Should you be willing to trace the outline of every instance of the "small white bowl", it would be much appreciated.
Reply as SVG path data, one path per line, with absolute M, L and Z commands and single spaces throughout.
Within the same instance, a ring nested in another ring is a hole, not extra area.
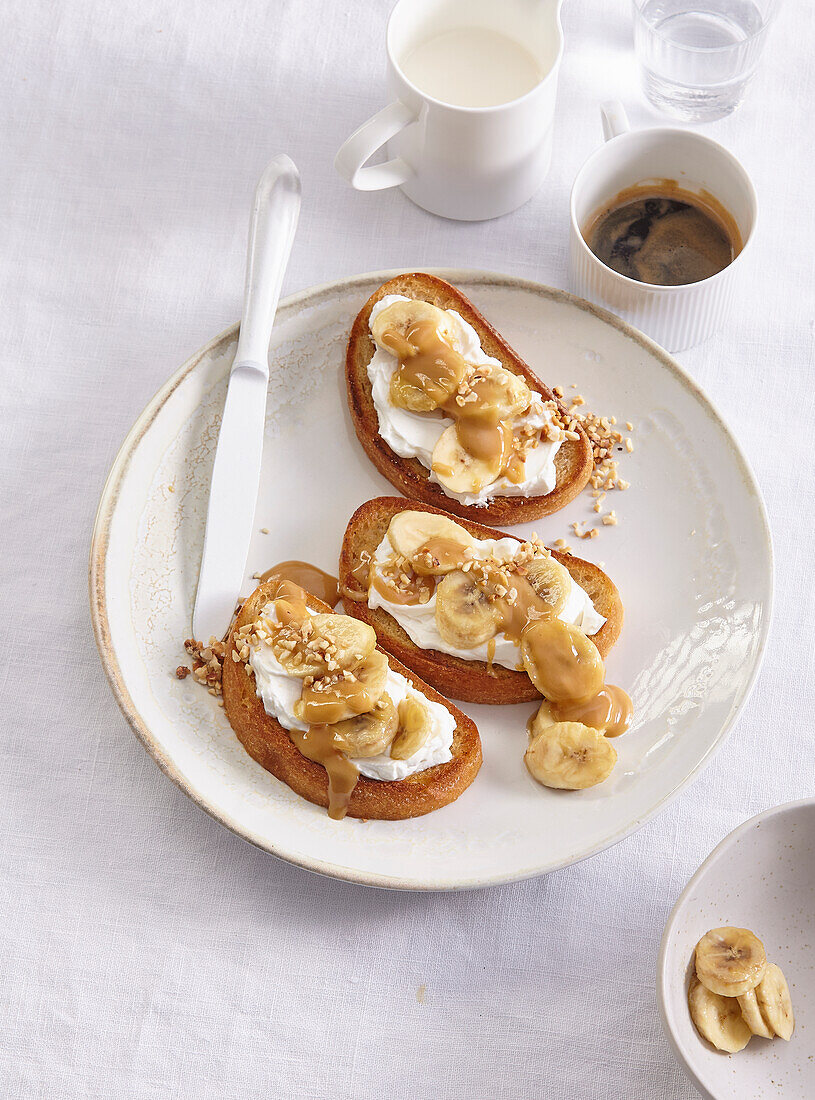
M 778 806 L 743 823 L 725 838 L 698 869 L 681 894 L 664 928 L 657 970 L 657 993 L 664 1030 L 678 1057 L 700 1094 L 713 1100 L 761 1100 L 783 1096 L 785 1100 L 812 1100 L 815 1095 L 815 862 L 815 797 Z M 753 1037 L 745 1049 L 732 1056 L 717 1051 L 697 1034 L 688 1012 L 687 991 L 695 944 L 708 929 L 727 925 L 751 928 L 765 944 L 769 960 L 779 964 L 788 980 L 796 1019 L 795 1031 L 790 1042 Z

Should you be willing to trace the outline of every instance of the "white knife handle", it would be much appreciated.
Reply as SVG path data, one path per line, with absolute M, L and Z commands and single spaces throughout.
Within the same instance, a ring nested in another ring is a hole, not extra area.
M 299 215 L 301 186 L 299 172 L 290 158 L 280 153 L 267 166 L 257 186 L 250 223 L 243 311 L 238 344 L 232 370 L 247 363 L 259 365 L 268 377 L 268 352 L 272 328 Z

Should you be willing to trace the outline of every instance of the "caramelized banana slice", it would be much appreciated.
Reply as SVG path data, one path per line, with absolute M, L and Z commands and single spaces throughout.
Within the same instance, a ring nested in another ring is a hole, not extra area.
M 742 1017 L 738 1001 L 734 998 L 718 995 L 710 991 L 694 976 L 691 980 L 688 996 L 688 1004 L 692 1020 L 699 1034 L 719 1050 L 729 1053 L 736 1053 L 745 1047 L 749 1041 L 752 1033 Z
M 369 655 L 373 653 L 376 643 L 376 634 L 372 627 L 350 616 L 330 613 L 323 613 L 312 616 L 313 638 L 321 649 L 323 640 L 329 644 L 326 651 L 340 668 L 352 670 L 362 664 Z
M 592 698 L 602 688 L 604 679 L 604 665 L 596 645 L 578 629 L 557 619 L 536 621 L 526 628 L 521 639 L 521 654 L 524 667 L 533 683 L 545 698 L 555 703 Z
M 470 383 L 477 396 L 477 405 L 482 416 L 490 416 L 494 420 L 511 420 L 528 407 L 532 398 L 531 391 L 525 381 L 519 376 L 504 368 L 488 365 L 487 369 L 478 367 Z
M 398 706 L 398 721 L 399 729 L 391 745 L 390 752 L 391 759 L 406 760 L 420 750 L 428 739 L 432 730 L 429 710 L 415 694 L 408 694 Z
M 524 756 L 527 769 L 539 783 L 553 788 L 575 790 L 588 788 L 604 781 L 610 774 L 617 760 L 617 754 L 612 744 L 597 730 L 575 722 L 568 722 L 545 726 L 532 740 Z
M 388 665 L 386 657 L 375 649 L 360 667 L 347 675 L 343 672 L 333 673 L 309 685 L 304 685 L 300 699 L 296 701 L 293 708 L 295 716 L 301 721 L 311 725 L 325 724 L 334 725 L 356 715 L 370 712 L 384 693 L 387 679 Z
M 567 570 L 552 556 L 535 557 L 526 567 L 526 576 L 538 596 L 551 607 L 551 617 L 556 617 L 562 610 L 570 593 L 572 584 L 571 577 Z
M 417 511 L 405 511 L 393 516 L 388 531 L 389 541 L 397 553 L 409 559 L 415 572 L 421 575 L 444 574 L 462 564 L 464 550 L 473 547 L 476 541 L 463 527 L 444 516 Z
M 791 1038 L 795 1024 L 794 1015 L 788 985 L 781 969 L 775 964 L 769 964 L 766 968 L 764 975 L 754 991 L 764 1021 L 778 1036 L 787 1041 Z
M 450 645 L 463 649 L 474 648 L 494 637 L 500 624 L 500 612 L 482 589 L 478 587 L 469 574 L 456 570 L 446 575 L 437 586 L 435 620 L 442 639 Z
M 712 992 L 726 997 L 738 997 L 757 986 L 764 974 L 767 964 L 764 945 L 750 930 L 729 926 L 709 930 L 697 944 L 695 952 L 696 975 L 704 986 Z
M 396 707 L 388 694 L 384 693 L 369 712 L 351 717 L 333 725 L 334 738 L 341 751 L 351 758 L 365 758 L 375 756 L 385 751 L 394 739 L 399 725 L 399 718 Z
M 493 483 L 500 474 L 503 462 L 503 454 L 498 454 L 489 458 L 475 458 L 461 446 L 455 424 L 446 429 L 438 439 L 432 455 L 432 469 L 442 486 L 456 493 L 474 493 Z
M 432 323 L 440 338 L 451 347 L 455 347 L 457 340 L 457 328 L 453 319 L 443 310 L 425 301 L 419 300 L 401 300 L 392 303 L 378 313 L 371 326 L 372 337 L 377 345 L 390 353 L 399 355 L 402 349 L 398 342 L 400 338 L 407 344 L 410 330 L 419 323 Z

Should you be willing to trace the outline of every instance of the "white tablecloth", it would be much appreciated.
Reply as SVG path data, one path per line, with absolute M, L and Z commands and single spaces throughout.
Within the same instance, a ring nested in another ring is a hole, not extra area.
M 744 445 L 765 493 L 775 537 L 777 594 L 774 628 L 755 693 L 727 744 L 695 784 L 641 831 L 593 860 L 533 882 L 452 896 L 386 893 L 327 880 L 278 862 L 223 830 L 167 781 L 131 734 L 105 682 L 90 631 L 85 565 L 95 508 L 109 466 L 131 422 L 155 390 L 186 357 L 239 315 L 248 211 L 254 183 L 271 154 L 285 149 L 303 171 L 303 209 L 285 290 L 369 269 L 434 265 L 491 268 L 565 286 L 568 192 L 575 171 L 600 139 L 597 103 L 613 94 L 623 98 L 636 125 L 656 122 L 637 89 L 628 4 L 570 0 L 551 176 L 526 208 L 490 224 L 445 223 L 413 207 L 399 192 L 358 195 L 335 176 L 331 159 L 341 138 L 383 103 L 383 34 L 389 0 L 223 0 L 208 5 L 187 0 L 31 0 L 3 6 L 4 62 L 0 76 L 0 283 L 3 311 L 0 477 L 0 589 L 3 613 L 0 892 L 0 1095 L 5 1099 L 113 1097 L 321 1100 L 536 1097 L 645 1100 L 694 1096 L 662 1035 L 655 1004 L 655 957 L 664 920 L 687 878 L 718 841 L 746 817 L 812 789 L 812 616 L 813 229 L 811 182 L 813 5 L 788 0 L 747 103 L 733 117 L 704 128 L 742 158 L 758 188 L 762 216 L 747 283 L 725 333 L 680 358 L 712 395 Z

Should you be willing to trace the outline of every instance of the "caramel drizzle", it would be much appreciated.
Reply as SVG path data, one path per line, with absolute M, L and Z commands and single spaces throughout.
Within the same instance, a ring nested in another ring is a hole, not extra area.
M 618 686 L 606 684 L 597 694 L 588 700 L 578 701 L 571 700 L 565 703 L 550 703 L 550 709 L 556 721 L 569 722 L 578 722 L 604 731 L 605 736 L 612 738 L 624 733 L 629 727 L 632 716 L 632 702 L 627 693 Z
M 328 776 L 328 816 L 334 820 L 342 820 L 346 815 L 351 797 L 359 777 L 359 770 L 336 746 L 333 732 L 328 725 L 320 724 L 310 726 L 308 731 L 291 730 L 288 735 L 301 754 L 310 760 L 323 766 Z
M 260 582 L 267 582 L 273 577 L 288 581 L 321 600 L 333 608 L 339 602 L 339 587 L 337 578 L 310 563 L 297 560 L 289 560 L 277 564 L 260 575 Z
M 562 643 L 532 646 L 531 661 L 537 667 L 545 667 L 557 661 L 561 668 L 566 700 L 558 703 L 549 702 L 555 721 L 575 721 L 603 730 L 607 737 L 617 737 L 628 729 L 632 715 L 632 703 L 626 692 L 617 686 L 604 684 L 599 690 L 586 696 L 585 688 L 589 669 L 574 647 L 566 640 L 567 634 L 564 630 Z M 497 632 L 519 647 L 527 629 L 537 621 L 552 619 L 552 606 L 538 595 L 530 581 L 507 562 L 493 570 L 483 589 L 498 613 Z M 413 556 L 413 562 L 426 575 L 434 569 L 458 567 L 465 563 L 464 548 L 452 538 L 434 537 L 422 545 Z M 393 591 L 378 584 L 379 572 L 371 571 L 371 584 L 393 603 L 419 602 L 406 599 L 395 599 Z M 487 668 L 490 675 L 495 676 L 494 665 L 496 636 L 487 641 Z M 413 574 L 412 581 L 425 581 L 429 576 Z M 516 670 L 526 672 L 525 664 L 519 663 Z M 505 590 L 505 595 L 499 593 L 499 583 Z
M 398 366 L 391 384 L 391 399 L 404 387 L 425 394 L 431 407 L 427 410 L 440 409 L 455 422 L 456 434 L 461 447 L 474 458 L 497 464 L 496 480 L 503 475 L 515 483 L 523 482 L 525 460 L 515 449 L 515 438 L 511 425 L 500 418 L 501 398 L 505 395 L 499 380 L 488 377 L 480 378 L 471 385 L 465 395 L 460 394 L 460 389 L 473 369 L 462 356 L 444 340 L 432 319 L 413 323 L 405 336 L 393 330 L 387 330 L 382 337 L 382 344 L 398 358 Z M 439 464 L 433 467 L 437 473 L 448 474 L 453 471 Z
M 307 731 L 288 730 L 289 738 L 303 756 L 324 767 L 328 780 L 328 815 L 336 821 L 344 818 L 359 776 L 358 768 L 338 749 L 333 732 L 325 721 L 311 723 Z M 291 579 L 271 570 L 268 574 L 268 581 L 272 586 L 272 597 L 278 622 L 282 626 L 302 627 L 309 616 L 306 594 L 303 588 Z M 353 698 L 365 690 L 358 682 L 352 682 L 339 678 L 320 698 L 318 707 L 322 719 L 330 718 L 332 706 L 336 715 L 338 706 L 346 702 L 353 707 Z M 308 572 L 316 567 L 307 567 Z

